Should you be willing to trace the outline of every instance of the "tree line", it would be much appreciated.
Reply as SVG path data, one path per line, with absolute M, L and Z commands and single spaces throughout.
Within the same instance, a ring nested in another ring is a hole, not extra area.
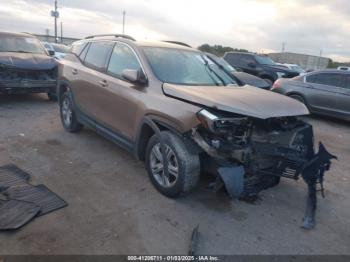
M 200 46 L 199 45 L 198 49 L 203 52 L 206 52 L 211 53 L 217 56 L 221 57 L 227 52 L 235 51 L 238 52 L 248 52 L 248 50 L 244 49 L 239 49 L 225 46 L 219 45 L 214 45 L 204 44 Z

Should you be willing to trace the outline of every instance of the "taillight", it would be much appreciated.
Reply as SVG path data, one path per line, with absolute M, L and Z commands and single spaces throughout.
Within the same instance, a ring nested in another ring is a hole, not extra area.
M 281 86 L 280 80 L 276 80 L 273 85 L 272 88 L 273 89 L 280 88 Z

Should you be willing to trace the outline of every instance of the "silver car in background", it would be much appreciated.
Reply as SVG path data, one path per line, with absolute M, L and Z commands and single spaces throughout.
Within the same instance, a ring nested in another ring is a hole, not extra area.
M 322 114 L 350 121 L 350 71 L 332 70 L 323 70 L 309 73 L 303 76 L 296 77 L 291 79 L 278 79 L 274 84 L 271 90 L 275 92 L 289 96 L 305 104 L 311 113 Z

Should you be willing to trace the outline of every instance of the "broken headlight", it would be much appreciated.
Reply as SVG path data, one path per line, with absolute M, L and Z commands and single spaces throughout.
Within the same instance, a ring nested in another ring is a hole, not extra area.
M 245 117 L 239 117 L 241 116 L 234 117 L 230 116 L 211 113 L 211 112 L 205 109 L 203 109 L 197 113 L 197 117 L 203 127 L 209 130 L 213 133 L 222 133 L 227 131 L 228 130 L 232 130 L 233 127 L 235 127 L 239 126 L 249 118 Z

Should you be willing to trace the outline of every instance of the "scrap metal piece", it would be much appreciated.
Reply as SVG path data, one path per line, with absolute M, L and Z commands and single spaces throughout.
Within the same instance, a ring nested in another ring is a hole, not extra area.
M 238 199 L 243 191 L 244 189 L 244 176 L 245 172 L 243 166 L 237 166 L 235 167 L 220 167 L 218 170 L 219 175 L 222 180 L 229 195 L 232 199 Z
M 193 230 L 191 235 L 191 239 L 190 244 L 188 255 L 192 256 L 195 255 L 196 255 L 198 246 L 199 234 L 199 223 Z
M 316 191 L 317 193 L 316 187 L 317 183 L 321 183 L 321 190 L 323 191 L 323 179 L 325 171 L 329 170 L 331 163 L 331 159 L 337 159 L 337 157 L 331 154 L 327 151 L 322 143 L 319 143 L 319 150 L 317 154 L 305 165 L 301 175 L 308 186 L 308 191 L 307 204 L 304 218 L 302 228 L 309 230 L 315 228 L 315 216 L 317 205 L 317 198 Z M 324 196 L 324 191 L 321 195 Z
M 0 230 L 14 230 L 18 229 L 23 226 L 31 220 L 39 213 L 40 207 L 32 203 L 27 202 L 23 201 L 13 200 L 0 200 Z

